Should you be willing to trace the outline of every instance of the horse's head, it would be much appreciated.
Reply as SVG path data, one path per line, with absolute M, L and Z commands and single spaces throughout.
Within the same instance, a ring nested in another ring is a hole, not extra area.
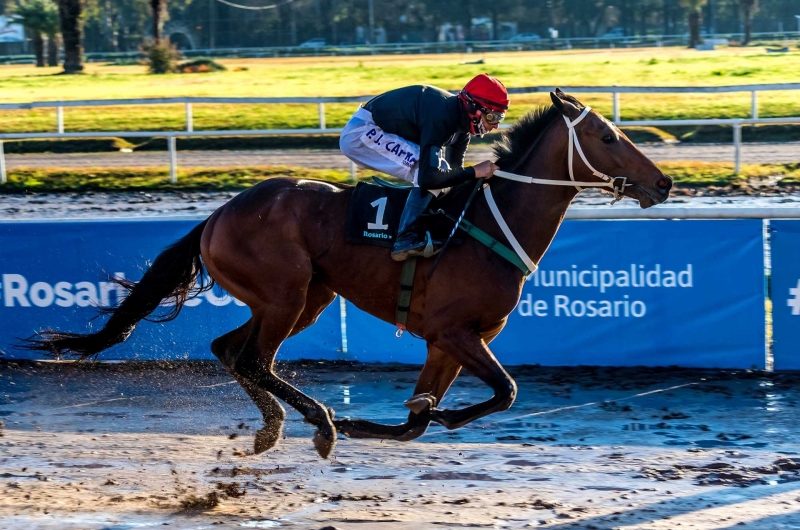
M 612 178 L 623 177 L 627 179 L 624 195 L 638 200 L 642 208 L 647 208 L 665 201 L 672 186 L 672 179 L 666 175 L 632 143 L 618 127 L 594 110 L 588 110 L 574 97 L 567 95 L 557 88 L 555 92 L 550 93 L 553 104 L 569 122 L 568 129 L 574 128 L 575 136 L 571 164 L 575 181 L 596 181 L 607 176 Z

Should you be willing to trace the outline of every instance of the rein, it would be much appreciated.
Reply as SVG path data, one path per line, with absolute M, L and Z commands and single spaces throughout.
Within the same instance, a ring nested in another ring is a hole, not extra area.
M 595 169 L 588 161 L 579 142 L 575 126 L 580 123 L 591 110 L 590 106 L 586 106 L 580 115 L 574 120 L 570 121 L 567 117 L 562 115 L 567 125 L 569 133 L 568 166 L 571 181 L 542 179 L 516 174 L 500 170 L 494 171 L 494 176 L 518 182 L 530 184 L 565 186 L 573 186 L 580 192 L 586 187 L 609 188 L 613 191 L 614 199 L 612 205 L 622 199 L 626 187 L 632 185 L 627 183 L 626 177 L 612 177 Z M 527 268 L 527 273 L 523 268 L 523 273 L 526 278 L 537 270 L 538 266 L 529 257 L 511 231 L 504 219 L 493 197 L 489 183 L 487 181 L 483 187 L 487 203 L 496 221 L 518 257 Z M 603 182 L 580 182 L 575 180 L 573 168 L 573 162 L 575 149 L 593 175 L 603 180 Z M 512 260 L 515 265 L 520 266 Z

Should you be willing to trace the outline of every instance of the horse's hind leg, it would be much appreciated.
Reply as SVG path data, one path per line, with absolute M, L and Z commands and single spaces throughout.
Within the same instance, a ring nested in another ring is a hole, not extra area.
M 262 413 L 263 427 L 256 432 L 254 443 L 254 454 L 259 454 L 274 447 L 280 439 L 286 414 L 285 410 L 274 396 L 255 382 L 235 370 L 236 360 L 241 356 L 258 356 L 256 340 L 248 340 L 253 334 L 253 324 L 251 319 L 244 325 L 214 340 L 211 346 L 212 351 L 228 369 L 236 381 L 240 384 Z M 308 288 L 305 307 L 292 330 L 290 336 L 298 333 L 315 323 L 320 314 L 335 298 L 336 294 L 316 280 L 312 280 Z M 249 348 L 248 352 L 243 351 L 245 347 Z
M 280 439 L 286 414 L 284 409 L 278 401 L 272 394 L 258 386 L 258 384 L 236 372 L 234 368 L 236 360 L 243 353 L 243 349 L 247 346 L 253 349 L 256 345 L 254 340 L 247 341 L 252 332 L 252 321 L 249 321 L 242 326 L 214 340 L 211 346 L 212 351 L 220 360 L 253 401 L 262 414 L 263 427 L 256 432 L 254 443 L 254 454 L 259 454 L 275 446 Z M 248 355 L 257 355 L 257 351 L 251 351 Z
M 305 309 L 308 290 L 314 278 L 313 264 L 300 218 L 309 205 L 292 189 L 276 188 L 274 194 L 262 196 L 264 204 L 253 204 L 260 199 L 258 194 L 244 193 L 240 202 L 235 201 L 241 208 L 222 208 L 210 219 L 201 241 L 202 257 L 209 274 L 228 292 L 246 304 L 251 310 L 252 332 L 233 366 L 234 371 L 299 411 L 306 420 L 318 428 L 314 441 L 317 450 L 323 458 L 329 455 L 336 441 L 336 431 L 326 408 L 274 374 L 274 360 L 280 345 L 292 332 Z
M 315 278 L 313 278 L 308 286 L 306 296 L 305 305 L 301 314 L 288 337 L 294 336 L 315 323 L 322 312 L 336 298 L 336 294 Z
M 461 368 L 459 364 L 441 350 L 429 343 L 427 358 L 419 377 L 414 392 L 414 396 L 431 396 L 429 406 L 435 406 L 443 397 L 459 373 Z M 334 421 L 337 429 L 348 437 L 357 438 L 376 438 L 406 441 L 414 439 L 420 436 L 425 432 L 431 421 L 426 415 L 420 415 L 412 411 L 405 423 L 397 425 L 390 425 L 380 424 L 364 420 L 355 420 L 347 419 Z
M 265 304 L 253 310 L 253 336 L 257 342 L 257 355 L 252 355 L 250 348 L 245 348 L 242 355 L 236 360 L 235 371 L 246 378 L 256 382 L 261 389 L 273 394 L 300 412 L 306 421 L 318 427 L 314 437 L 315 447 L 320 455 L 327 458 L 336 443 L 336 431 L 327 409 L 321 404 L 279 377 L 274 371 L 274 359 L 281 343 L 289 336 L 300 316 L 304 307 L 305 290 L 298 292 L 284 291 L 284 296 L 275 299 L 281 300 L 280 307 L 276 304 Z M 298 308 L 294 312 L 291 308 Z

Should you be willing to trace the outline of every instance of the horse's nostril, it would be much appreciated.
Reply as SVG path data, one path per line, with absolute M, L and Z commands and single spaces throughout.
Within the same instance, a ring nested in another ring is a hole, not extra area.
M 656 182 L 657 187 L 666 192 L 670 190 L 672 186 L 672 179 L 666 176 L 661 178 Z

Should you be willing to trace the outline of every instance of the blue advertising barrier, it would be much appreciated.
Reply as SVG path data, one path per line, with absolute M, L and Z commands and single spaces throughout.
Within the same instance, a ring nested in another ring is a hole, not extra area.
M 120 294 L 115 284 L 107 280 L 107 274 L 121 274 L 130 279 L 140 278 L 147 259 L 152 261 L 163 249 L 188 233 L 199 221 L 106 221 L 102 222 L 38 222 L 0 223 L 0 350 L 5 358 L 41 358 L 39 354 L 14 348 L 19 338 L 29 337 L 39 330 L 47 328 L 82 333 L 96 331 L 104 319 L 89 322 L 98 312 L 96 306 L 107 307 L 116 303 Z M 103 353 L 102 359 L 213 359 L 209 346 L 213 339 L 245 323 L 250 315 L 249 309 L 216 288 L 187 303 L 177 320 L 163 324 L 142 321 L 127 342 Z M 341 359 L 341 331 L 339 305 L 336 301 L 324 311 L 316 325 L 289 340 L 281 347 L 281 359 Z
M 800 369 L 800 221 L 792 220 L 770 221 L 771 261 L 772 265 L 771 284 L 771 291 L 773 322 L 773 348 L 774 366 L 775 370 Z
M 763 227 L 761 220 L 722 220 L 706 221 L 628 220 L 624 221 L 565 221 L 538 269 L 525 285 L 521 299 L 503 331 L 490 346 L 503 364 L 660 366 L 765 368 Z M 425 344 L 406 337 L 399 340 L 392 338 L 393 327 L 348 306 L 349 352 L 361 360 L 383 359 L 404 362 L 421 362 L 425 356 Z
M 566 221 L 536 273 L 525 285 L 520 304 L 511 315 L 506 328 L 491 346 L 505 364 L 677 365 L 699 367 L 764 367 L 764 314 L 762 224 L 760 220 L 729 220 L 721 221 Z M 186 234 L 198 221 L 144 221 L 0 223 L 0 350 L 6 358 L 26 358 L 33 354 L 12 348 L 17 339 L 46 328 L 77 332 L 95 331 L 102 321 L 89 322 L 99 307 L 116 304 L 120 292 L 102 275 L 103 271 L 138 280 L 146 260 L 151 260 L 165 247 Z M 246 322 L 250 311 L 218 290 L 201 295 L 187 306 L 176 321 L 165 324 L 141 323 L 129 341 L 102 355 L 104 359 L 157 359 L 213 358 L 208 348 L 212 339 Z M 423 363 L 426 351 L 424 342 L 410 337 L 394 338 L 394 328 L 347 304 L 348 350 L 342 353 L 342 332 L 339 304 L 335 301 L 312 327 L 286 342 L 280 352 L 280 359 L 353 359 L 365 361 Z

